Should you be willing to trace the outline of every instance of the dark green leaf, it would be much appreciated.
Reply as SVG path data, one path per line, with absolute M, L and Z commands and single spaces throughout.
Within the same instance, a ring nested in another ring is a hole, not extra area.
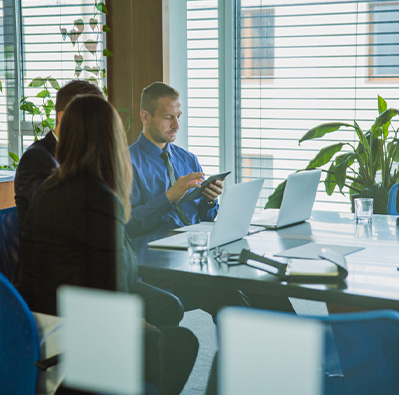
M 353 162 L 355 157 L 355 153 L 351 152 L 340 155 L 335 159 L 335 170 L 334 177 L 335 175 L 335 180 L 341 192 L 345 184 L 346 180 L 346 173 L 347 169 Z
M 106 69 L 102 69 L 101 72 L 101 78 L 105 78 L 106 76 Z
M 360 142 L 369 153 L 370 148 L 366 137 L 362 130 L 356 121 L 354 121 L 355 130 Z
M 2 82 L 0 80 L 0 92 L 2 92 Z
M 333 156 L 342 149 L 342 147 L 346 144 L 342 143 L 338 143 L 327 147 L 322 148 L 316 156 L 316 157 L 311 160 L 306 168 L 309 169 L 321 167 L 330 161 Z
M 333 132 L 341 128 L 342 127 L 349 127 L 353 128 L 353 125 L 347 124 L 348 123 L 335 122 L 331 122 L 333 123 L 328 123 L 322 124 L 313 128 L 306 133 L 299 141 L 299 144 L 304 141 L 309 140 L 316 138 L 320 138 L 324 136 L 325 134 Z
M 54 108 L 54 102 L 52 100 L 48 100 L 43 106 L 46 115 L 48 118 L 51 112 Z
M 104 85 L 103 88 L 103 92 L 106 97 L 108 97 L 108 91 L 107 86 Z
M 393 160 L 395 162 L 399 162 L 399 141 L 398 139 L 394 139 L 393 141 L 388 143 L 387 148 L 389 155 Z
M 265 206 L 265 209 L 272 208 L 280 208 L 286 184 L 287 181 L 285 180 L 277 186 L 277 187 L 274 191 L 268 198 L 268 200 Z
M 60 89 L 60 86 L 58 82 L 55 78 L 50 78 L 49 76 L 48 80 L 53 88 L 53 89 L 58 90 Z
M 111 31 L 110 27 L 108 25 L 104 24 L 103 27 L 103 32 L 107 33 Z
M 335 174 L 335 167 L 333 162 L 327 172 L 327 175 L 324 182 L 326 193 L 330 196 L 331 196 L 335 188 L 336 184 L 335 177 L 334 172 Z
M 103 56 L 109 57 L 113 57 L 113 53 L 108 49 L 104 49 L 103 52 Z
M 97 10 L 103 13 L 108 14 L 107 8 L 103 2 L 102 2 L 98 4 L 96 4 L 96 6 Z
M 45 89 L 41 91 L 36 95 L 36 97 L 43 98 L 47 97 L 51 97 L 50 92 L 46 89 Z
M 46 83 L 47 79 L 44 79 L 40 77 L 38 77 L 34 79 L 29 83 L 28 87 L 38 87 L 42 86 Z
M 36 136 L 43 133 L 42 132 L 42 131 L 38 125 L 35 125 L 34 131 L 35 135 Z

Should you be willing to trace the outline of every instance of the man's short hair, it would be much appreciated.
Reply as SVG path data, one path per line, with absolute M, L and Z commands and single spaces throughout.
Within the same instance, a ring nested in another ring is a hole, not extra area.
M 141 99 L 140 110 L 144 110 L 149 112 L 150 114 L 154 115 L 156 108 L 156 103 L 158 99 L 165 97 L 169 97 L 177 100 L 179 97 L 179 92 L 175 89 L 169 85 L 162 82 L 155 82 L 144 88 L 142 92 Z
M 78 95 L 85 94 L 92 94 L 96 95 L 103 96 L 102 91 L 95 85 L 87 81 L 81 80 L 73 80 L 61 88 L 57 91 L 56 99 L 55 108 L 57 115 L 60 111 L 64 111 L 68 103 L 74 98 Z

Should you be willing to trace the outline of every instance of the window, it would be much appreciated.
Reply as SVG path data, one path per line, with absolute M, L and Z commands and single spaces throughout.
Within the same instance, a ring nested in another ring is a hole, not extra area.
M 8 151 L 18 154 L 33 141 L 33 127 L 42 121 L 39 115 L 34 116 L 19 110 L 20 101 L 23 97 L 37 106 L 47 105 L 49 99 L 55 103 L 56 87 L 76 78 L 86 79 L 103 87 L 106 66 L 103 51 L 104 46 L 102 30 L 105 14 L 95 7 L 98 2 L 94 0 L 0 0 L 0 18 L 4 18 L 0 30 L 0 79 L 4 91 L 0 95 L 0 123 L 2 127 L 0 134 L 0 164 L 4 165 L 9 164 Z M 48 131 L 56 117 L 53 108 L 49 116 L 50 121 L 43 131 Z M 47 80 L 45 85 L 39 82 Z
M 385 3 L 371 5 L 370 20 L 370 77 L 375 78 L 382 78 L 386 79 L 399 78 L 399 3 L 389 4 Z
M 242 25 L 241 30 L 242 34 L 241 39 L 241 57 L 242 61 L 241 68 L 244 78 L 259 77 L 273 77 L 274 73 L 274 9 L 258 9 L 244 10 L 241 21 Z

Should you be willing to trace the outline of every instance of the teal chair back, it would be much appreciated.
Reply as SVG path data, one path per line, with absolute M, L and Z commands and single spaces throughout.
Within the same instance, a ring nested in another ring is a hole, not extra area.
M 17 395 L 21 394 L 35 394 L 36 390 L 38 370 L 35 364 L 39 359 L 40 353 L 39 338 L 36 324 L 32 314 L 27 305 L 15 288 L 11 283 L 4 275 L 0 273 L 0 393 Z
M 398 190 L 398 182 L 391 187 L 391 188 L 389 192 L 388 199 L 387 214 L 392 215 L 399 215 L 399 214 L 396 207 L 396 201 Z

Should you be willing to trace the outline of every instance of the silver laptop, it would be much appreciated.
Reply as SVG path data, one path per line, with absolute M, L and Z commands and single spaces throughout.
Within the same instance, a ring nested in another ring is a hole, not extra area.
M 217 219 L 214 223 L 206 223 L 207 227 L 212 226 L 210 237 L 210 248 L 214 248 L 221 245 L 240 239 L 248 234 L 250 224 L 263 183 L 263 179 L 259 179 L 249 182 L 231 185 L 226 188 L 224 192 Z M 150 242 L 147 246 L 154 248 L 187 249 L 187 232 L 180 232 L 182 233 Z M 194 230 L 196 225 L 190 225 L 188 230 Z
M 288 177 L 280 209 L 267 209 L 261 214 L 255 215 L 251 221 L 251 225 L 262 226 L 269 229 L 277 229 L 303 222 L 310 218 L 317 190 L 321 175 L 321 169 L 316 169 L 290 174 Z

